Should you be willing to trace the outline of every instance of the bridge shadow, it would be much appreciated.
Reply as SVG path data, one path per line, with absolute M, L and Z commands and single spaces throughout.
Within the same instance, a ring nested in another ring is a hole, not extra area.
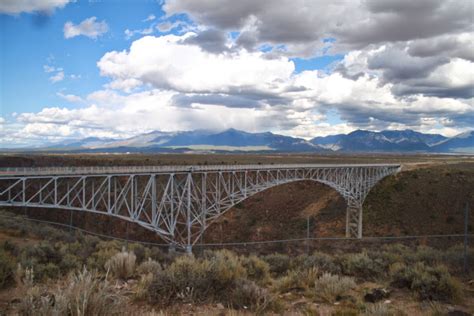
M 220 243 L 275 240 L 298 238 L 305 238 L 307 234 L 308 222 L 309 217 L 310 237 L 335 236 L 345 237 L 345 226 L 346 202 L 337 191 L 324 184 L 309 180 L 303 180 L 275 186 L 252 196 L 232 208 L 215 220 L 204 233 L 203 242 L 208 243 Z
M 25 216 L 32 219 L 72 226 L 95 234 L 104 235 L 113 238 L 118 238 L 132 241 L 136 241 L 158 243 L 165 243 L 156 233 L 145 228 L 135 223 L 122 220 L 122 219 L 104 214 L 82 211 L 46 208 L 14 207 L 1 207 L 9 212 Z M 61 226 L 60 229 L 70 230 L 65 226 Z

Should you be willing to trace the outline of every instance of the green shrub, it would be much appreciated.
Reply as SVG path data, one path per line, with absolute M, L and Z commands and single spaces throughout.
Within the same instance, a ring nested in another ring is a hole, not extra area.
M 13 259 L 2 249 L 0 249 L 0 289 L 3 289 L 7 287 L 12 284 L 13 284 L 14 280 L 14 267 L 15 267 Z
M 319 298 L 327 302 L 331 303 L 335 301 L 340 299 L 342 295 L 345 295 L 349 290 L 353 289 L 356 285 L 354 279 L 351 277 L 333 275 L 329 273 L 325 273 L 317 279 L 314 286 L 314 294 Z
M 460 300 L 462 296 L 462 286 L 459 281 L 452 277 L 445 266 L 439 265 L 432 267 L 420 262 L 412 266 L 407 266 L 403 264 L 397 264 L 391 267 L 391 284 L 396 287 L 403 288 L 407 288 L 416 293 L 421 300 L 438 300 L 442 301 L 455 302 Z
M 111 273 L 115 277 L 125 280 L 129 278 L 133 275 L 135 271 L 136 257 L 134 253 L 125 251 L 125 247 L 121 252 L 117 253 L 108 260 L 105 264 L 105 269 Z
M 341 258 L 342 268 L 344 274 L 357 277 L 366 280 L 372 280 L 377 278 L 384 274 L 386 270 L 382 262 L 378 259 L 372 260 L 364 251 L 363 253 L 350 254 L 346 255 Z
M 254 255 L 249 256 L 244 256 L 240 257 L 240 260 L 247 273 L 247 277 L 252 280 L 257 282 L 266 283 L 270 278 L 270 268 L 269 264 L 261 259 Z
M 290 268 L 291 261 L 290 259 L 287 255 L 275 253 L 276 254 L 265 255 L 262 259 L 268 263 L 270 267 L 270 272 L 275 275 L 280 276 L 285 274 Z

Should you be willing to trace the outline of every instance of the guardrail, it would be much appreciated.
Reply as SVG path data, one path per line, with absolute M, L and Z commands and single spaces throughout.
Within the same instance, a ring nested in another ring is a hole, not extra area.
M 248 164 L 246 165 L 189 165 L 167 166 L 140 166 L 84 167 L 49 167 L 27 168 L 0 168 L 0 176 L 15 176 L 42 175 L 97 174 L 120 174 L 143 173 L 162 173 L 185 172 L 225 171 L 261 170 L 276 169 L 292 169 L 315 168 L 342 168 L 365 167 L 400 167 L 400 164 Z

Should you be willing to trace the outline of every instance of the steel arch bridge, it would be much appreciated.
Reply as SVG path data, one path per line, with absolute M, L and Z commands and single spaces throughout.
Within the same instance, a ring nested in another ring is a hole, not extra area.
M 162 166 L 150 167 L 90 167 L 68 168 L 8 168 L 0 169 L 0 206 L 14 206 L 65 209 L 105 214 L 138 224 L 154 232 L 171 246 L 185 249 L 189 252 L 208 226 L 218 217 L 235 205 L 255 194 L 271 187 L 296 181 L 310 180 L 325 184 L 340 193 L 347 202 L 346 223 L 346 236 L 362 238 L 362 205 L 371 188 L 384 177 L 398 172 L 402 166 L 395 164 L 359 164 L 343 165 L 309 164 L 272 164 L 267 165 Z

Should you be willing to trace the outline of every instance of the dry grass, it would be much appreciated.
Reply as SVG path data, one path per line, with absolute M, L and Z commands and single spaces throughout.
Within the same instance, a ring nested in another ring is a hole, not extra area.
M 22 300 L 19 307 L 19 313 L 22 315 L 62 315 L 81 316 L 92 315 L 98 316 L 113 315 L 118 315 L 122 314 L 122 307 L 124 303 L 124 298 L 117 294 L 115 290 L 106 279 L 102 281 L 96 271 L 91 272 L 84 269 L 81 272 L 71 275 L 68 279 L 65 285 L 57 285 L 55 290 L 49 291 L 38 286 L 28 289 L 26 295 Z
M 368 306 L 365 311 L 364 315 L 367 316 L 391 316 L 395 314 L 390 310 L 390 309 L 388 305 L 383 303 L 376 303 L 378 304 L 373 304 Z
M 105 264 L 105 268 L 116 277 L 125 280 L 129 278 L 133 275 L 135 271 L 136 257 L 134 253 L 125 251 L 123 248 L 122 251 L 116 254 L 109 259 Z
M 356 287 L 354 279 L 350 277 L 335 275 L 329 273 L 325 273 L 315 281 L 314 287 L 315 295 L 319 298 L 327 302 L 331 303 L 335 301 L 350 290 Z

